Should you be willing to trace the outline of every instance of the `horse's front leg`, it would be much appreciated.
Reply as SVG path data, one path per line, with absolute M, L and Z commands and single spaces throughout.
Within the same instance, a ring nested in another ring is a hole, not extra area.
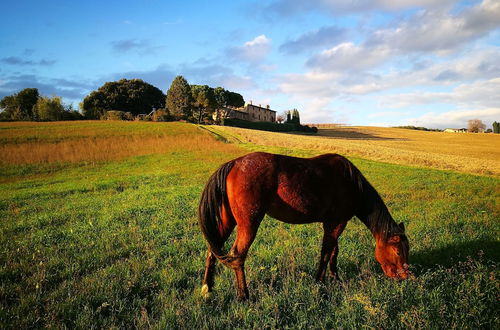
M 324 281 L 327 263 L 330 262 L 330 269 L 331 273 L 335 280 L 340 280 L 337 272 L 338 240 L 338 238 L 343 231 L 345 227 L 347 222 L 337 223 L 324 222 L 323 224 L 324 232 L 323 241 L 320 258 L 320 261 L 316 278 L 317 281 Z
M 340 280 L 337 270 L 337 258 L 339 250 L 338 243 L 338 239 L 340 235 L 341 235 L 347 224 L 347 221 L 339 224 L 334 227 L 332 234 L 335 243 L 330 257 L 330 271 L 333 278 L 338 281 Z

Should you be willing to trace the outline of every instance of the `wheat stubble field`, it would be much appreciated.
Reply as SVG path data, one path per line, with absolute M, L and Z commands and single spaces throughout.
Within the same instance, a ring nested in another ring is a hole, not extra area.
M 0 123 L 0 328 L 7 328 L 250 328 L 498 328 L 500 237 L 498 136 L 490 134 L 451 134 L 364 127 L 321 130 L 318 136 L 261 132 L 225 127 L 200 126 L 180 123 L 119 122 L 68 122 L 62 123 Z M 250 252 L 246 268 L 252 298 L 246 303 L 236 302 L 232 272 L 219 266 L 214 296 L 208 301 L 202 300 L 200 289 L 206 246 L 197 224 L 196 210 L 200 194 L 209 176 L 221 163 L 254 150 L 274 152 L 306 157 L 326 152 L 342 153 L 355 163 L 381 194 L 396 220 L 405 222 L 411 246 L 411 261 L 415 279 L 399 282 L 386 279 L 373 257 L 374 240 L 357 218 L 350 222 L 340 240 L 339 273 L 344 282 L 317 284 L 314 279 L 322 232 L 320 224 L 289 226 L 266 216 Z
M 251 130 L 232 127 L 218 127 L 214 130 L 220 130 L 236 138 L 241 142 L 294 149 L 313 150 L 320 152 L 335 152 L 384 162 L 451 170 L 468 173 L 500 176 L 500 135 L 467 133 L 449 133 L 421 131 L 397 128 L 371 127 L 342 127 L 321 129 L 317 135 L 300 135 L 266 132 L 260 132 L 256 134 Z

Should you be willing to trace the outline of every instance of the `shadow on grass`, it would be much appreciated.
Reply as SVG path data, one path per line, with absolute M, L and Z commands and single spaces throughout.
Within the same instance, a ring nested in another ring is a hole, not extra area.
M 410 255 L 410 263 L 415 266 L 419 274 L 422 271 L 439 267 L 443 267 L 448 268 L 462 261 L 466 261 L 468 257 L 476 260 L 479 258 L 485 262 L 492 261 L 496 263 L 500 262 L 500 242 L 491 240 L 476 240 L 472 241 L 452 244 L 442 248 L 428 250 L 426 251 L 419 251 Z
M 322 137 L 329 138 L 337 139 L 358 140 L 389 140 L 400 141 L 407 140 L 409 139 L 397 138 L 383 137 L 372 134 L 367 133 L 352 129 L 321 129 L 317 135 Z

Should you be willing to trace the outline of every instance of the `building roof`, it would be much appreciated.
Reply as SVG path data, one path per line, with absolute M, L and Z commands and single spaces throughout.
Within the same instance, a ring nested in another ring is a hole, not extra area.
M 266 107 L 259 106 L 254 104 L 249 103 L 245 105 L 245 107 L 251 105 L 251 106 L 266 110 L 274 112 L 278 112 L 276 111 Z

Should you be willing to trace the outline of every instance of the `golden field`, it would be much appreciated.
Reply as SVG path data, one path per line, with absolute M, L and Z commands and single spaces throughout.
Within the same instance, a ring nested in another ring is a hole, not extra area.
M 199 126 L 180 123 L 77 121 L 79 122 L 62 122 L 40 123 L 28 122 L 0 123 L 0 165 L 19 164 L 97 162 L 123 159 L 127 157 L 152 154 L 159 154 L 172 151 L 195 151 L 199 153 L 222 152 L 242 152 L 238 147 L 226 144 L 216 140 L 206 130 L 224 137 L 240 145 L 257 145 L 298 150 L 316 151 L 320 153 L 336 153 L 373 160 L 406 165 L 420 166 L 475 174 L 500 176 L 500 135 L 490 134 L 429 132 L 395 128 L 369 127 L 343 127 L 327 126 L 314 135 L 295 133 L 278 133 L 223 126 Z
M 201 157 L 212 152 L 233 152 L 238 148 L 223 143 L 214 139 L 209 133 L 194 125 L 188 125 L 181 123 L 170 123 L 90 121 L 79 121 L 77 122 L 52 122 L 42 123 L 28 122 L 0 123 L 0 165 L 17 164 L 69 163 L 85 162 L 91 163 L 123 159 L 127 157 L 154 154 L 160 154 L 174 151 L 183 152 L 197 152 Z
M 231 137 L 239 142 L 278 147 L 308 150 L 317 150 L 318 152 L 333 153 L 392 163 L 450 170 L 474 174 L 500 176 L 500 134 L 430 132 L 396 128 L 370 127 L 352 127 L 320 128 L 318 134 L 313 135 L 267 132 L 231 127 L 210 126 L 210 129 L 223 135 Z

